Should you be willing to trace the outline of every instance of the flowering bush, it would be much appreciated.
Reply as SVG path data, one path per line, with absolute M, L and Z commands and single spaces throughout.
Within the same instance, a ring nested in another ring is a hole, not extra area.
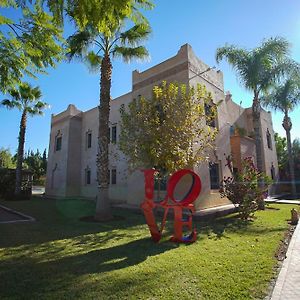
M 233 172 L 231 157 L 227 157 L 227 165 L 231 172 L 232 176 L 224 177 L 220 185 L 220 191 L 221 197 L 227 197 L 234 204 L 239 206 L 239 214 L 242 219 L 246 220 L 253 216 L 258 207 L 264 200 L 265 193 L 267 192 L 268 186 L 271 183 L 270 178 L 263 173 L 258 171 L 255 166 L 251 157 L 246 157 L 243 161 L 241 170 L 237 172 Z M 260 182 L 264 183 L 264 187 L 260 187 Z

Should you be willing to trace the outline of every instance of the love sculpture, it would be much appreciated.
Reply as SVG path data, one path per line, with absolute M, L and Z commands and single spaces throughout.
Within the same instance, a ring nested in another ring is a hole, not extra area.
M 159 242 L 162 236 L 162 232 L 165 226 L 168 213 L 171 208 L 174 212 L 174 234 L 170 240 L 174 242 L 191 243 L 196 240 L 197 236 L 196 228 L 192 229 L 192 216 L 195 211 L 193 202 L 197 199 L 201 191 L 201 181 L 198 175 L 192 171 L 186 169 L 175 172 L 170 178 L 167 185 L 167 192 L 164 200 L 158 202 L 154 202 L 154 175 L 158 171 L 153 169 L 143 170 L 145 181 L 145 198 L 141 205 L 148 226 L 151 234 L 152 240 L 155 242 Z M 176 186 L 180 180 L 184 175 L 191 175 L 193 180 L 191 188 L 185 197 L 181 200 L 176 200 L 174 196 L 174 191 Z M 158 207 L 164 208 L 164 213 L 160 229 L 159 229 L 155 219 L 154 209 Z M 183 226 L 187 226 L 191 233 L 185 237 L 183 234 Z

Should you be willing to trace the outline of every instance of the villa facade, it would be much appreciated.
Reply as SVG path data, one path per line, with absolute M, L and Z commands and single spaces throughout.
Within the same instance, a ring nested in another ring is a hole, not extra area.
M 144 182 L 142 173 L 138 171 L 128 174 L 126 158 L 117 149 L 118 136 L 120 131 L 120 107 L 141 96 L 151 97 L 153 86 L 164 80 L 168 82 L 175 81 L 189 85 L 204 84 L 212 94 L 213 102 L 217 103 L 223 100 L 218 107 L 218 112 L 215 124 L 219 131 L 216 141 L 216 150 L 211 153 L 209 161 L 194 167 L 194 171 L 199 175 L 202 181 L 202 192 L 196 202 L 196 208 L 211 207 L 231 203 L 226 199 L 221 199 L 218 192 L 218 185 L 223 176 L 230 176 L 229 170 L 226 166 L 226 156 L 232 155 L 234 159 L 234 167 L 240 169 L 243 157 L 252 156 L 255 162 L 255 143 L 253 137 L 252 109 L 242 107 L 234 102 L 229 93 L 224 93 L 223 75 L 221 71 L 212 69 L 198 58 L 194 53 L 190 45 L 186 44 L 180 48 L 177 54 L 169 59 L 142 72 L 132 71 L 132 91 L 115 99 L 111 100 L 110 131 L 110 183 L 109 192 L 112 203 L 121 203 L 138 206 L 143 201 L 144 191 Z M 97 191 L 96 160 L 97 153 L 98 111 L 97 107 L 84 112 L 77 109 L 74 105 L 70 104 L 66 110 L 56 115 L 52 115 L 46 188 L 46 197 L 81 197 L 95 199 Z M 271 113 L 261 110 L 261 130 L 264 172 L 276 181 L 278 174 L 278 167 Z M 185 178 L 178 188 L 177 194 L 185 194 L 190 188 L 189 178 Z

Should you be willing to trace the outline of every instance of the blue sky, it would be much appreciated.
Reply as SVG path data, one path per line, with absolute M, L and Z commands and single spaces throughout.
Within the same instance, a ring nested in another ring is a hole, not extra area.
M 252 95 L 246 91 L 238 81 L 233 70 L 224 62 L 218 65 L 215 61 L 215 50 L 226 43 L 248 48 L 256 47 L 265 38 L 280 36 L 287 38 L 292 45 L 291 56 L 300 63 L 300 2 L 296 0 L 290 0 L 285 2 L 278 0 L 254 0 L 250 1 L 242 0 L 218 0 L 202 1 L 188 0 L 182 1 L 176 0 L 164 1 L 156 1 L 155 9 L 146 13 L 153 31 L 146 45 L 150 53 L 150 59 L 145 62 L 126 64 L 119 60 L 113 61 L 112 98 L 117 97 L 131 90 L 131 72 L 136 69 L 142 71 L 176 54 L 182 44 L 189 43 L 198 57 L 209 65 L 214 66 L 223 71 L 224 75 L 225 91 L 230 90 L 235 101 L 245 107 L 251 106 Z M 48 149 L 51 115 L 61 112 L 71 103 L 76 105 L 81 110 L 87 110 L 99 104 L 99 75 L 90 73 L 85 65 L 79 62 L 63 63 L 58 65 L 56 69 L 48 69 L 48 75 L 41 75 L 36 81 L 31 81 L 33 85 L 39 85 L 43 93 L 43 100 L 51 105 L 43 117 L 28 118 L 28 122 L 25 149 Z M 10 148 L 13 153 L 17 148 L 17 139 L 21 114 L 15 110 L 8 111 L 1 106 L 0 111 L 0 147 Z M 300 106 L 291 115 L 293 123 L 292 138 L 300 138 Z M 284 131 L 281 125 L 283 116 L 279 113 L 273 113 L 274 130 L 284 137 Z M 67 33 L 72 33 L 72 28 L 66 24 Z

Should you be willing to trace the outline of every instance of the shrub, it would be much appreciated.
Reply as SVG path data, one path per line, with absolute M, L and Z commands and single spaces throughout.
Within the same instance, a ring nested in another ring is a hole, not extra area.
M 246 220 L 253 216 L 259 205 L 263 200 L 269 184 L 271 183 L 270 178 L 263 173 L 258 171 L 254 165 L 252 158 L 250 157 L 245 158 L 242 163 L 242 167 L 240 171 L 234 173 L 233 171 L 231 158 L 229 156 L 227 159 L 227 165 L 231 172 L 232 176 L 224 177 L 220 185 L 220 191 L 221 197 L 227 197 L 234 204 L 239 206 L 239 215 L 241 219 Z M 264 186 L 260 188 L 260 182 L 264 182 Z
M 14 194 L 15 190 L 15 169 L 1 168 L 0 169 L 0 197 L 5 199 L 7 200 L 16 199 Z M 31 178 L 33 173 L 27 170 L 23 170 L 23 176 L 21 188 L 21 192 L 20 199 L 30 199 L 32 190 L 32 183 Z

